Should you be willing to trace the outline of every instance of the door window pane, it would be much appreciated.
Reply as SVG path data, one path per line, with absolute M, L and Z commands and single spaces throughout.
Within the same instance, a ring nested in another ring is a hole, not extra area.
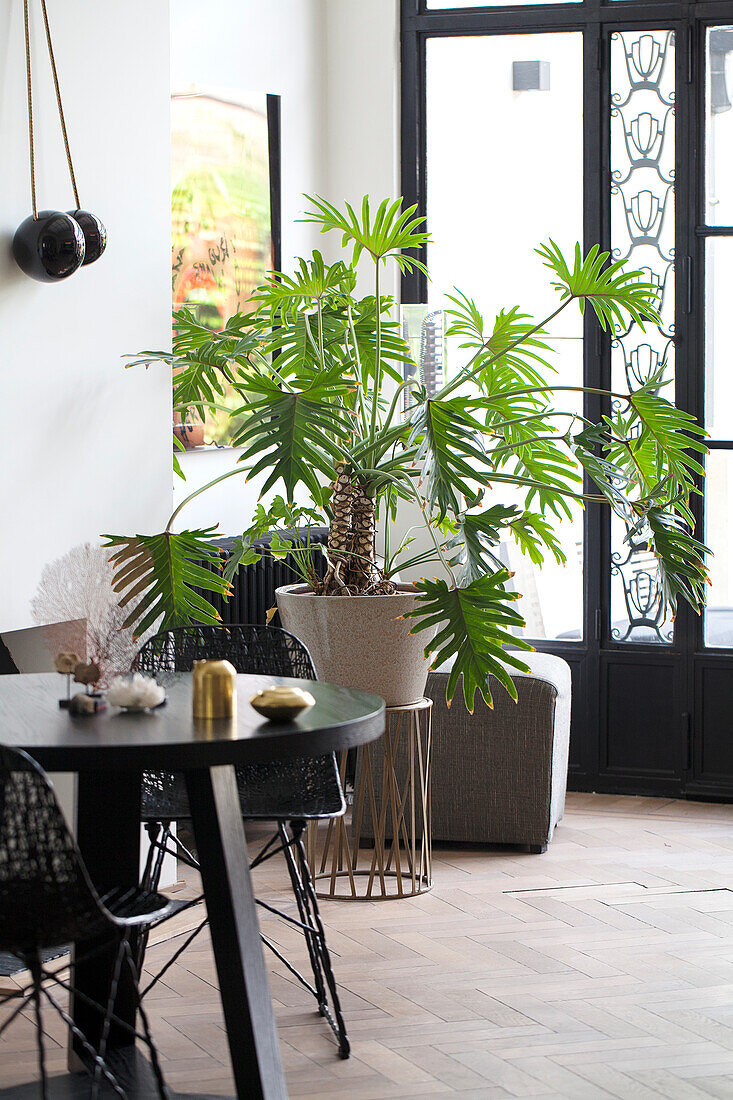
M 434 242 L 428 249 L 430 307 L 437 309 L 456 286 L 475 300 L 490 323 L 499 310 L 519 305 L 541 319 L 557 307 L 557 295 L 549 286 L 548 272 L 533 250 L 550 236 L 567 250 L 583 235 L 582 34 L 559 33 L 429 39 L 427 43 L 427 223 Z M 501 548 L 501 556 L 515 573 L 514 584 L 524 597 L 520 606 L 530 638 L 582 638 L 582 517 L 579 513 L 577 521 L 561 525 L 559 535 L 569 563 L 563 568 L 550 558 L 538 569 L 511 542 Z M 582 325 L 578 310 L 568 310 L 552 325 L 559 353 L 552 357 L 558 381 L 582 385 Z M 444 367 L 449 375 L 466 361 L 467 355 L 449 343 Z M 492 491 L 496 500 L 512 504 L 511 489 L 498 486 Z M 577 395 L 561 395 L 562 408 L 581 409 Z
M 519 303 L 543 316 L 557 306 L 557 294 L 550 288 L 548 272 L 533 250 L 551 235 L 565 249 L 583 238 L 582 34 L 559 33 L 476 37 L 432 38 L 427 41 L 427 223 L 434 242 L 428 250 L 430 303 L 458 286 L 490 313 Z M 549 66 L 549 89 L 514 91 L 514 63 L 538 61 Z M 578 338 L 582 334 L 576 313 L 569 310 L 560 317 L 560 335 Z
M 706 222 L 713 226 L 733 226 L 733 26 L 708 28 L 707 39 L 706 99 Z
M 705 507 L 706 511 L 705 541 L 713 553 L 708 562 L 711 586 L 708 590 L 704 637 L 708 647 L 733 647 L 733 453 L 726 451 L 712 451 L 706 459 Z
M 705 415 L 706 427 L 713 439 L 733 439 L 733 321 L 731 310 L 733 299 L 733 238 L 709 238 L 706 243 L 705 298 Z
M 633 323 L 626 331 L 617 331 L 612 343 L 611 361 L 612 389 L 618 393 L 631 393 L 664 366 L 665 395 L 674 398 L 674 274 L 675 58 L 674 32 L 668 30 L 616 31 L 611 36 L 611 228 L 613 259 L 624 260 L 659 289 L 662 324 L 658 327 L 647 325 L 645 331 Z M 615 516 L 611 528 L 611 615 L 610 636 L 614 641 L 669 644 L 674 636 L 672 623 L 664 619 L 658 571 L 643 534 L 629 542 L 626 525 Z

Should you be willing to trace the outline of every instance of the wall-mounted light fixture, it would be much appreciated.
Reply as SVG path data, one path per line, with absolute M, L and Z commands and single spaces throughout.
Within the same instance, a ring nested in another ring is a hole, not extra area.
M 99 258 L 106 248 L 107 236 L 105 227 L 97 216 L 81 208 L 62 103 L 58 76 L 45 0 L 40 0 L 60 122 L 76 209 L 67 212 L 37 209 L 30 31 L 29 0 L 24 0 L 25 41 L 32 214 L 22 222 L 14 235 L 12 249 L 14 257 L 20 268 L 29 276 L 40 281 L 55 282 L 65 279 L 83 265 L 90 264 Z
M 513 91 L 539 90 L 543 91 L 550 90 L 550 61 L 513 61 Z

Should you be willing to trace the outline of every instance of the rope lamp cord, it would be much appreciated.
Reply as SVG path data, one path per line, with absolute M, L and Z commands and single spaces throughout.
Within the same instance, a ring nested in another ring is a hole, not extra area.
M 37 220 L 37 203 L 35 177 L 35 159 L 33 113 L 32 82 L 31 53 L 29 19 L 29 0 L 24 0 L 25 47 L 26 57 L 26 67 L 28 114 L 29 142 L 31 191 L 33 215 L 34 220 Z
M 75 201 L 75 210 L 81 208 L 64 113 L 47 9 L 46 0 L 41 0 L 41 7 L 60 123 L 63 137 L 68 168 Z M 31 189 L 33 216 L 37 220 L 37 198 L 35 174 L 35 149 L 33 115 L 32 74 L 29 8 L 29 0 L 24 0 L 24 13 L 28 114 L 30 162 Z
M 75 200 L 75 208 L 80 210 L 80 203 L 66 125 L 61 96 L 56 63 L 53 48 L 46 4 L 46 0 L 41 0 L 41 5 L 48 49 L 54 84 L 59 116 L 64 142 L 70 178 Z
M 57 66 L 54 51 L 46 0 L 40 0 L 46 40 L 68 169 L 75 202 L 74 210 L 66 212 L 55 210 L 38 211 L 37 194 L 30 14 L 30 0 L 23 0 L 31 196 L 33 214 L 19 226 L 13 238 L 13 255 L 20 268 L 29 276 L 40 281 L 51 282 L 63 279 L 74 273 L 80 266 L 94 262 L 105 250 L 107 238 L 106 229 L 97 216 L 81 208 L 62 100 Z

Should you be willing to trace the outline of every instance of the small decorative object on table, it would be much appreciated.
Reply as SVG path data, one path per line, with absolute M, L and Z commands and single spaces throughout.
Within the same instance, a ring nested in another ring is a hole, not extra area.
M 225 660 L 195 660 L 193 668 L 193 717 L 207 719 L 232 717 L 236 712 L 236 670 L 231 663 Z
M 113 679 L 107 692 L 107 700 L 110 704 L 132 712 L 137 712 L 155 708 L 162 705 L 166 699 L 165 688 L 157 683 L 154 678 L 145 676 L 139 673 L 135 673 L 131 676 L 118 676 Z
M 77 659 L 73 669 L 74 677 L 74 682 L 84 684 L 86 688 L 85 692 L 76 694 L 66 701 L 60 701 L 60 705 L 67 708 L 72 715 L 86 715 L 95 713 L 106 708 L 106 702 L 100 693 L 92 690 L 101 677 L 101 670 L 98 664 L 94 661 L 86 663 Z M 62 670 L 66 671 L 66 666 L 75 655 L 71 654 L 61 654 L 55 663 L 60 672 L 59 661 L 64 666 Z M 69 659 L 62 661 L 61 657 Z M 67 691 L 68 689 L 68 675 L 67 677 Z
M 91 715 L 105 709 L 107 705 L 106 700 L 100 696 L 88 693 L 79 692 L 70 699 L 68 706 L 69 713 L 76 716 Z
M 251 706 L 260 714 L 272 721 L 284 721 L 291 720 L 304 711 L 312 707 L 316 703 L 312 693 L 299 688 L 284 686 L 274 686 L 257 692 L 250 700 Z
M 69 708 L 71 696 L 70 693 L 70 687 L 71 675 L 79 664 L 80 660 L 77 654 L 69 652 L 59 652 L 54 660 L 54 665 L 58 673 L 66 676 L 67 687 L 66 694 L 66 699 L 59 699 L 59 707 L 65 709 Z
M 96 694 L 89 690 L 99 682 L 101 675 L 101 670 L 99 665 L 94 661 L 87 663 L 79 661 L 74 669 L 74 682 L 84 684 L 87 690 L 87 694 Z

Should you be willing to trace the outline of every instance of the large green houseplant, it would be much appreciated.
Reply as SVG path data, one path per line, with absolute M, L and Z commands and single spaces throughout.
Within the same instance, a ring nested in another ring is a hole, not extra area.
M 467 707 L 472 708 L 476 688 L 491 702 L 491 675 L 516 694 L 508 670 L 525 668 L 517 651 L 531 648 L 515 631 L 524 624 L 497 549 L 502 535 L 511 537 L 536 564 L 547 554 L 563 561 L 556 525 L 589 501 L 610 505 L 636 539 L 645 538 L 657 559 L 665 604 L 673 612 L 680 596 L 699 610 L 705 585 L 705 548 L 694 537 L 689 501 L 701 468 L 694 454 L 706 451 L 694 420 L 663 397 L 663 369 L 655 373 L 634 393 L 605 394 L 609 412 L 596 424 L 562 407 L 562 394 L 583 388 L 553 385 L 548 326 L 564 309 L 591 306 L 603 330 L 658 322 L 656 288 L 594 248 L 584 258 L 578 245 L 569 261 L 552 241 L 537 250 L 559 295 L 556 310 L 538 322 L 517 307 L 502 310 L 489 324 L 473 301 L 458 291 L 449 302 L 450 334 L 459 338 L 467 360 L 431 397 L 418 380 L 404 381 L 409 352 L 391 315 L 395 304 L 379 288 L 385 265 L 395 263 L 402 272 L 422 267 L 414 253 L 427 241 L 422 219 L 399 201 L 339 210 L 321 198 L 312 198 L 306 220 L 339 235 L 345 259 L 328 265 L 317 250 L 290 274 L 275 273 L 253 294 L 252 311 L 235 316 L 214 334 L 183 309 L 176 314 L 173 352 L 143 352 L 135 362 L 163 361 L 174 370 L 175 407 L 185 416 L 216 404 L 225 380 L 240 394 L 242 423 L 234 442 L 243 449 L 237 467 L 223 476 L 264 477 L 260 505 L 222 572 L 210 568 L 219 558 L 213 529 L 172 532 L 182 502 L 162 534 L 107 536 L 117 574 L 117 589 L 139 634 L 153 626 L 216 621 L 218 615 L 201 591 L 225 593 L 238 566 L 257 558 L 250 543 L 266 533 L 274 534 L 272 552 L 280 555 L 292 547 L 295 530 L 316 522 L 330 527 L 325 574 L 319 577 L 313 546 L 297 550 L 296 563 L 311 591 L 322 597 L 393 594 L 395 572 L 410 565 L 441 573 L 418 580 L 409 616 L 413 632 L 433 631 L 426 650 L 436 663 L 454 659 L 447 692 L 451 698 L 461 676 Z M 411 503 L 425 531 L 423 541 L 390 544 L 391 518 Z M 357 263 L 366 260 L 374 270 L 374 294 L 358 294 Z M 518 487 L 525 493 L 522 507 L 502 502 L 503 486 Z

